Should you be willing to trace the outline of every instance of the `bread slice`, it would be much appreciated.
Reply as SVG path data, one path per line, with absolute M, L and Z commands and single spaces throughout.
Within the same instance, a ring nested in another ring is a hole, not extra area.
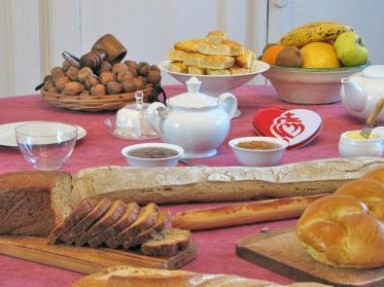
M 168 71 L 178 73 L 187 73 L 188 71 L 188 69 L 186 65 L 182 62 L 170 62 L 167 67 Z
M 139 205 L 135 202 L 129 202 L 127 205 L 125 210 L 120 219 L 111 226 L 92 238 L 87 241 L 89 246 L 95 248 L 101 245 L 105 242 L 111 237 L 116 235 L 136 221 L 139 211 Z
M 186 248 L 190 242 L 191 238 L 191 233 L 189 230 L 185 230 L 176 228 L 167 229 L 164 233 L 159 234 L 152 239 L 145 242 L 141 245 L 141 253 L 152 256 L 158 256 L 171 257 L 178 253 L 181 250 Z
M 63 222 L 55 227 L 50 233 L 48 237 L 49 244 L 55 244 L 61 236 L 66 233 L 72 228 L 80 221 L 90 212 L 94 209 L 99 202 L 99 199 L 90 198 L 86 198 L 67 216 Z
M 206 69 L 207 75 L 231 75 L 231 71 L 228 69 Z
M 30 235 L 39 236 L 47 236 L 57 225 L 61 224 L 70 211 L 70 196 L 72 185 L 72 179 L 70 173 L 63 171 L 22 171 L 20 172 L 9 172 L 0 175 L 0 234 Z
M 126 208 L 126 204 L 121 200 L 114 200 L 110 207 L 104 215 L 96 222 L 81 236 L 75 240 L 75 246 L 82 246 L 86 244 L 90 239 L 96 236 L 101 232 L 111 226 L 119 219 L 120 219 Z
M 158 216 L 159 209 L 157 205 L 153 203 L 150 203 L 140 209 L 138 216 L 135 222 L 131 225 L 126 228 L 116 235 L 113 235 L 108 239 L 106 241 L 107 246 L 113 249 L 117 248 L 121 245 L 126 241 L 136 236 L 141 232 L 153 226 Z
M 207 74 L 206 73 L 206 69 L 205 68 L 201 68 L 197 66 L 188 66 L 188 74 L 203 75 Z
M 194 53 L 198 52 L 198 44 L 205 40 L 203 39 L 193 39 L 189 40 L 185 40 L 179 41 L 174 44 L 174 49 L 179 50 L 190 53 Z
M 91 227 L 99 218 L 103 216 L 106 211 L 108 210 L 112 203 L 108 198 L 102 198 L 92 211 L 90 211 L 87 215 L 68 231 L 63 234 L 59 239 L 61 241 L 67 244 L 71 244 L 85 233 L 89 227 Z
M 228 40 L 223 40 L 223 41 L 217 44 L 210 43 L 206 41 L 202 42 L 198 44 L 197 51 L 205 55 L 212 55 L 233 56 L 239 56 L 243 54 L 245 49 L 242 45 L 234 41 Z
M 143 231 L 136 236 L 133 237 L 126 241 L 122 244 L 124 249 L 129 249 L 136 246 L 141 244 L 146 241 L 152 238 L 156 235 L 164 230 L 170 222 L 170 213 L 166 211 L 160 211 L 158 216 L 153 226 Z
M 211 31 L 207 33 L 206 40 L 208 43 L 217 44 L 218 44 L 227 39 L 226 33 L 223 31 L 218 30 L 214 31 Z
M 234 65 L 235 60 L 233 57 L 227 56 L 221 56 L 216 55 L 212 56 L 205 56 L 199 60 L 197 65 L 202 68 L 213 69 L 226 69 Z
M 173 61 L 182 62 L 184 60 L 186 52 L 180 50 L 170 49 L 169 51 L 168 49 L 167 58 L 168 60 Z

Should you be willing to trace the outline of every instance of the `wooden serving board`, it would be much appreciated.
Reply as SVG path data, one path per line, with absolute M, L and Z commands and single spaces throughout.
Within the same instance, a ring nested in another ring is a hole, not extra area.
M 320 263 L 310 257 L 301 245 L 294 232 L 293 227 L 248 236 L 241 239 L 237 242 L 236 251 L 238 256 L 278 273 L 298 281 L 313 281 L 328 284 L 335 286 L 357 286 L 361 287 L 376 286 L 384 286 L 384 268 L 366 269 L 340 268 L 334 268 Z
M 184 250 L 172 257 L 157 257 L 147 256 L 137 252 L 129 252 L 121 250 L 114 250 L 106 248 L 98 248 L 78 247 L 63 245 L 49 245 L 46 238 L 22 236 L 0 236 L 0 254 L 7 255 L 62 268 L 88 274 L 96 272 L 104 268 L 119 265 L 127 265 L 137 267 L 145 267 L 167 269 L 177 269 L 194 259 L 197 255 L 197 245 L 193 243 Z

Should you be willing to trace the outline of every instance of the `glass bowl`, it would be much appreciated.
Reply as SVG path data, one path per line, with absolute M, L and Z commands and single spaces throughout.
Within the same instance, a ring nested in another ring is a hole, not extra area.
M 19 149 L 27 162 L 33 165 L 34 168 L 41 170 L 53 170 L 61 168 L 64 163 L 71 155 L 75 146 L 77 139 L 77 133 L 78 129 L 76 126 L 60 122 L 40 121 L 32 121 L 15 127 L 15 131 L 16 141 Z
M 356 67 L 347 67 L 332 69 L 293 68 L 273 66 L 262 74 L 269 80 L 276 91 L 279 98 L 286 102 L 298 104 L 328 104 L 338 102 L 341 100 L 340 92 L 341 86 L 341 79 L 363 70 L 368 65 L 364 65 Z

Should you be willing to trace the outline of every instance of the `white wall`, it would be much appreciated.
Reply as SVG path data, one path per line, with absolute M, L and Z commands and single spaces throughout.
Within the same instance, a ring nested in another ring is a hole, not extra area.
M 266 20 L 267 0 L 217 0 L 213 1 L 201 0 L 147 0 L 143 1 L 127 0 L 0 0 L 0 10 L 2 14 L 0 20 L 0 67 L 0 96 L 6 96 L 33 93 L 35 88 L 54 65 L 61 65 L 63 60 L 61 56 L 63 51 L 69 51 L 75 55 L 80 56 L 88 51 L 96 40 L 106 33 L 112 33 L 125 45 L 128 51 L 127 58 L 139 61 L 146 61 L 152 64 L 157 64 L 166 58 L 167 51 L 177 40 L 202 37 L 210 30 L 217 29 L 225 30 L 229 38 L 237 40 L 243 43 L 252 50 L 260 50 L 265 43 Z M 177 83 L 172 79 L 164 75 L 163 84 Z M 265 37 L 256 37 L 259 33 Z

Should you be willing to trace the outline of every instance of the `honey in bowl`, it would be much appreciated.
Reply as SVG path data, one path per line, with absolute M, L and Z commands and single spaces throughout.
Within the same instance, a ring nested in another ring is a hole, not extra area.
M 134 149 L 128 152 L 127 154 L 133 157 L 144 158 L 165 158 L 172 157 L 178 155 L 178 151 L 169 148 L 161 147 L 144 147 L 140 148 Z
M 279 144 L 271 142 L 265 141 L 256 140 L 252 141 L 247 141 L 239 142 L 236 146 L 240 148 L 249 149 L 267 150 L 276 149 L 281 147 Z
M 380 137 L 377 134 L 371 133 L 368 138 L 365 137 L 361 135 L 361 131 L 357 130 L 355 131 L 351 131 L 346 134 L 346 138 L 352 140 L 359 140 L 376 139 Z

